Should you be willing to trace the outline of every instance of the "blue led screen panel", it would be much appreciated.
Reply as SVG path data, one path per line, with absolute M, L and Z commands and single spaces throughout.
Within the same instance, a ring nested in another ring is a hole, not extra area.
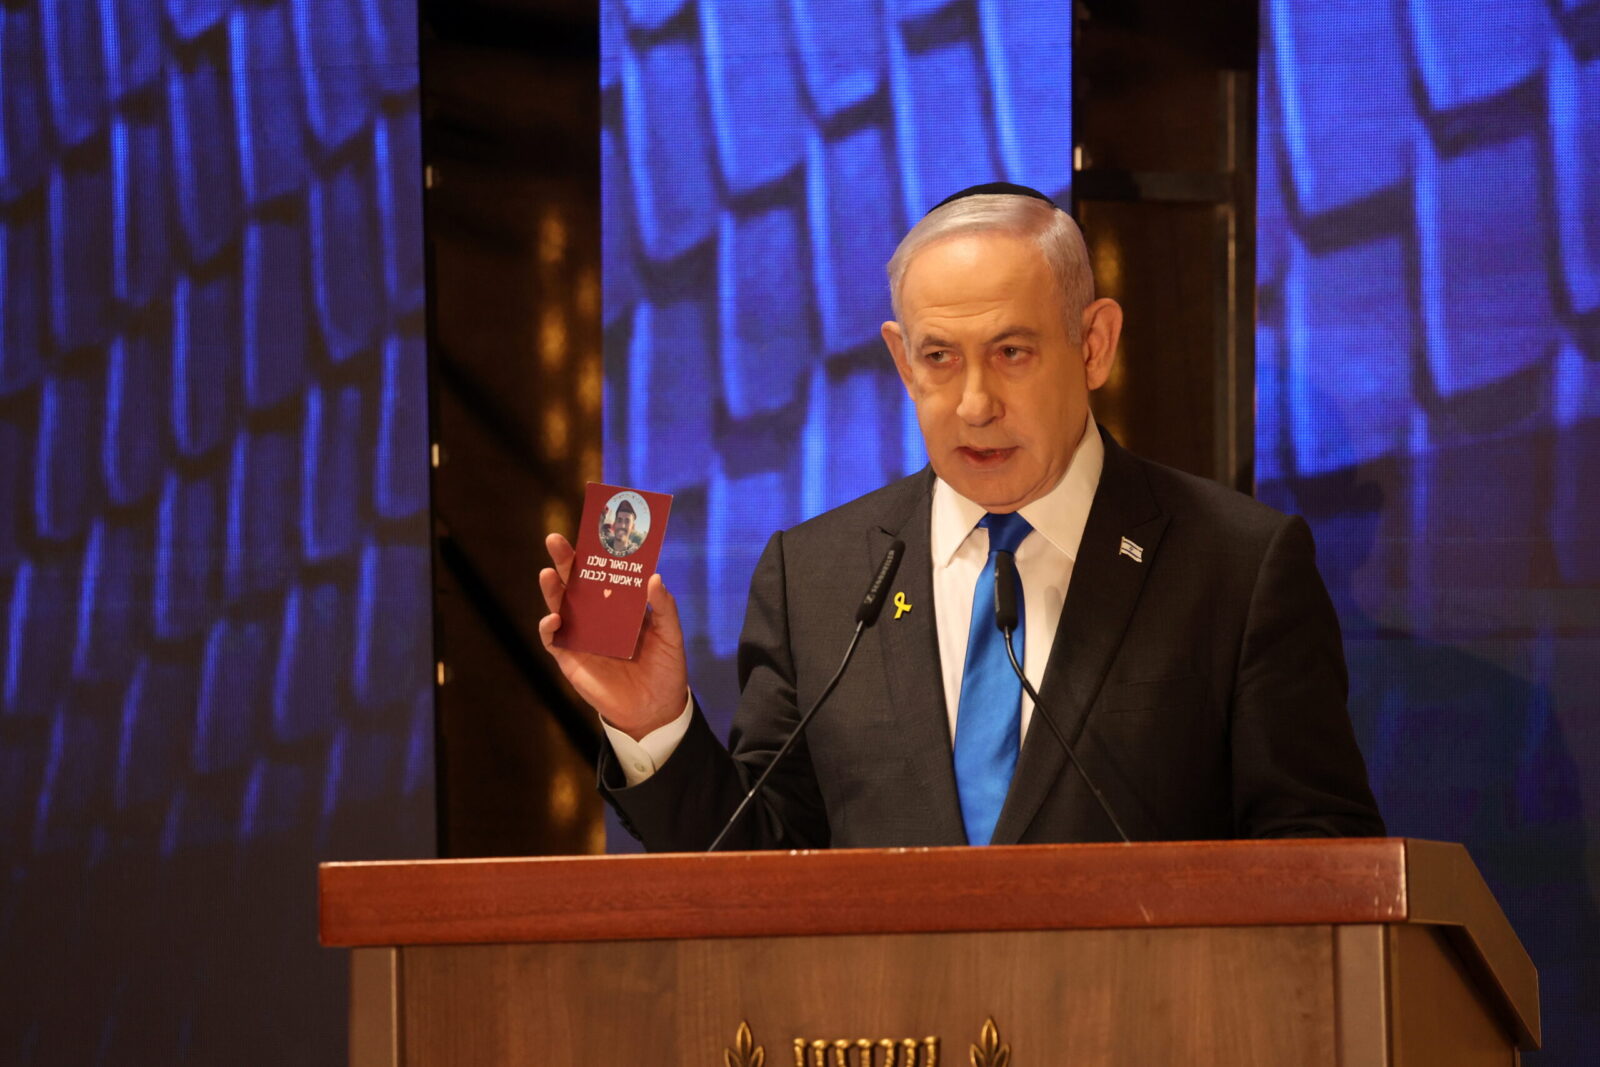
M 1257 494 L 1279 508 L 1306 513 L 1317 535 L 1319 563 L 1341 612 L 1351 676 L 1351 711 L 1391 833 L 1465 842 L 1541 969 L 1549 1049 L 1529 1062 L 1583 1064 L 1600 1044 L 1600 920 L 1594 903 L 1600 860 L 1600 366 L 1600 4 L 1533 0 L 1331 5 L 1310 0 L 1268 0 L 1262 10 L 1258 163 Z
M 769 535 L 923 467 L 927 460 L 913 414 L 878 333 L 891 314 L 884 266 L 906 228 L 947 194 L 972 183 L 1002 179 L 1034 186 L 1068 203 L 1071 177 L 1071 7 L 1037 0 L 895 0 L 891 2 L 678 0 L 645 3 L 602 0 L 602 127 L 605 356 L 605 469 L 607 480 L 677 494 L 660 570 L 679 601 L 689 647 L 691 680 L 712 724 L 725 734 L 737 697 L 733 658 L 751 572 Z M 609 836 L 613 849 L 633 844 L 620 831 Z
M 316 947 L 314 862 L 327 858 L 421 855 L 432 850 L 431 647 L 416 7 L 412 0 L 209 0 L 187 3 L 46 0 L 0 4 L 0 879 L 0 952 L 5 956 L 0 1062 L 15 1064 L 174 1063 L 336 1063 L 343 1058 L 343 961 Z

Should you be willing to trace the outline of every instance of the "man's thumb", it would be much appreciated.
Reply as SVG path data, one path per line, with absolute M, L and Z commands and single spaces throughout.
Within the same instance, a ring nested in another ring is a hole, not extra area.
M 661 636 L 673 645 L 681 646 L 683 642 L 681 625 L 675 598 L 667 589 L 663 580 L 659 574 L 651 575 L 647 592 L 647 600 L 653 616 L 651 626 L 661 627 Z

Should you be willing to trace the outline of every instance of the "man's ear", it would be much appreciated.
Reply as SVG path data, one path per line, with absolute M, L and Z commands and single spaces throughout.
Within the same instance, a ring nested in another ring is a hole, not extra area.
M 1108 298 L 1099 298 L 1085 308 L 1082 319 L 1082 349 L 1087 385 L 1090 390 L 1097 390 L 1107 382 L 1116 359 L 1118 343 L 1123 323 L 1123 312 L 1119 304 Z
M 912 385 L 911 369 L 907 355 L 905 339 L 901 326 L 895 321 L 891 320 L 883 323 L 881 327 L 881 335 L 892 357 L 899 375 L 909 395 Z

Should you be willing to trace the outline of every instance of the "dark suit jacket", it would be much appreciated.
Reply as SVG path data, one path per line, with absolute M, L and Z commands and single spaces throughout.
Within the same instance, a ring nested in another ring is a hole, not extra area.
M 1241 494 L 1135 457 L 1103 433 L 1106 457 L 1034 713 L 1051 715 L 1133 839 L 1164 840 L 1384 834 L 1345 707 L 1347 681 L 1338 622 L 1315 565 L 1310 528 Z M 853 632 L 853 614 L 889 544 L 898 536 L 907 550 L 893 586 L 913 607 L 896 620 L 891 606 L 867 632 L 843 680 L 724 845 L 725 849 L 964 845 L 935 626 L 929 532 L 934 474 L 925 470 L 772 537 L 753 576 L 738 658 L 742 695 L 726 750 L 697 709 L 680 747 L 650 779 L 628 788 L 608 746 L 602 754 L 599 785 L 628 828 L 652 850 L 702 851 L 834 672 Z M 1114 831 L 1044 723 L 1030 725 L 994 836 L 995 844 L 1115 840 Z M 1119 552 L 1123 537 L 1142 548 L 1142 562 Z

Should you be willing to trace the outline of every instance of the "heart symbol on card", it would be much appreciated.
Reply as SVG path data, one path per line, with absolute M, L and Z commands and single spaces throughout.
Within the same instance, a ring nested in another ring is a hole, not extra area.
M 613 590 L 606 589 L 602 591 L 604 597 L 609 598 L 612 594 Z

